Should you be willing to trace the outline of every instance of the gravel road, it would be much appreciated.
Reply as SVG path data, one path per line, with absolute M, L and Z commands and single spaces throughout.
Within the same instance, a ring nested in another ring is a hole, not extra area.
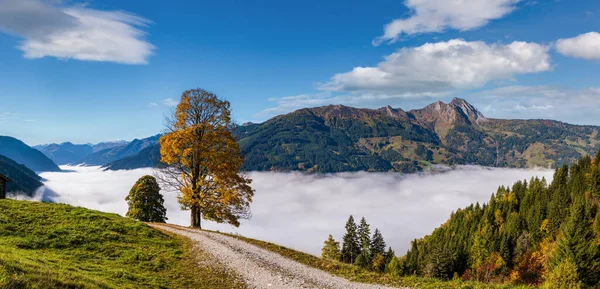
M 238 273 L 247 284 L 248 288 L 257 289 L 270 288 L 285 289 L 308 288 L 353 289 L 393 288 L 384 286 L 351 282 L 347 280 L 330 274 L 324 271 L 301 264 L 278 254 L 258 247 L 237 239 L 221 234 L 167 225 L 151 224 L 155 228 L 174 233 L 191 239 L 198 243 L 203 250 L 213 255 L 217 261 L 226 267 Z

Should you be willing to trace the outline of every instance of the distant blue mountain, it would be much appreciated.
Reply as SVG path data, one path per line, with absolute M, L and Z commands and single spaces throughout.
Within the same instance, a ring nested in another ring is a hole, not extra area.
M 51 144 L 36 146 L 36 148 L 45 154 L 49 158 L 55 160 L 59 165 L 69 164 L 73 165 L 80 164 L 92 166 L 105 166 L 113 162 L 126 158 L 134 156 L 146 149 L 156 145 L 161 135 L 156 135 L 142 139 L 136 139 L 130 142 L 123 141 L 113 142 L 105 142 L 94 145 L 88 144 L 74 144 L 67 142 L 60 144 Z
M 5 156 L 13 160 L 17 163 L 25 165 L 28 168 L 37 172 L 56 172 L 61 170 L 54 162 L 41 152 L 35 149 L 30 147 L 21 141 L 15 138 L 6 136 L 0 136 L 0 154 Z

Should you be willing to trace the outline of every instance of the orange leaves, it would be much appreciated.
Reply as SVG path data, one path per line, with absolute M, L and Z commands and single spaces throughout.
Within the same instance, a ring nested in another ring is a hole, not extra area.
M 229 102 L 218 99 L 215 95 L 199 89 L 184 92 L 169 127 L 169 133 L 160 138 L 160 145 L 161 161 L 167 165 L 169 170 L 177 170 L 179 174 L 173 174 L 182 178 L 178 182 L 180 190 L 182 194 L 179 200 L 184 207 L 197 209 L 205 219 L 239 225 L 238 219 L 249 217 L 249 206 L 254 192 L 250 186 L 251 180 L 241 175 L 239 171 L 243 163 L 239 147 L 229 130 L 230 124 Z

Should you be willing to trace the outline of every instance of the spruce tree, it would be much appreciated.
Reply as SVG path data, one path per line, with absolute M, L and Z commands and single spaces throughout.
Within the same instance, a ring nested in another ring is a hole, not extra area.
M 385 252 L 386 244 L 380 231 L 376 228 L 376 229 L 370 242 L 370 246 L 369 251 L 371 255 L 371 257 L 373 257 L 378 254 L 384 256 Z
M 385 262 L 386 266 L 394 257 L 395 259 L 395 253 L 391 247 L 389 247 L 387 252 L 386 252 L 384 256 L 385 258 Z
M 147 175 L 140 178 L 131 189 L 128 196 L 124 199 L 127 201 L 129 209 L 126 214 L 127 217 L 130 217 L 143 222 L 158 222 L 163 223 L 167 220 L 163 197 L 160 193 L 160 188 L 155 178 L 151 176 Z
M 595 238 L 595 235 L 592 229 L 592 221 L 590 213 L 590 206 L 588 201 L 582 197 L 575 201 L 571 211 L 571 215 L 562 230 L 562 237 L 559 241 L 557 251 L 552 262 L 556 265 L 564 261 L 570 261 L 576 266 L 578 276 L 584 284 L 591 286 L 597 284 L 600 280 L 600 250 Z
M 343 238 L 342 243 L 341 259 L 343 262 L 353 264 L 360 253 L 360 248 L 357 233 L 357 227 L 353 217 L 351 215 L 346 223 L 345 229 L 346 227 L 346 232 Z
M 322 249 L 322 258 L 337 260 L 341 259 L 340 258 L 340 249 L 339 242 L 336 242 L 332 236 L 333 235 L 329 235 L 328 239 L 324 242 L 324 246 Z
M 361 253 L 365 252 L 365 256 L 368 256 L 370 262 L 370 258 L 371 254 L 369 251 L 371 238 L 370 231 L 370 227 L 368 223 L 366 221 L 364 217 L 362 217 L 358 228 L 358 236 L 361 248 Z

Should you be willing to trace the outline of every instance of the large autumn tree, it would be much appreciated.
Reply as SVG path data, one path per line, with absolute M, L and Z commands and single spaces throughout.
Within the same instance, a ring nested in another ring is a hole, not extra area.
M 161 162 L 167 165 L 160 171 L 161 180 L 180 191 L 179 200 L 183 208 L 191 210 L 191 227 L 201 228 L 201 219 L 239 226 L 239 220 L 250 217 L 249 208 L 254 192 L 250 186 L 251 180 L 239 172 L 243 162 L 239 147 L 231 133 L 230 102 L 220 99 L 214 94 L 201 89 L 192 89 L 184 92 L 172 118 L 168 120 L 167 132 L 160 140 Z

